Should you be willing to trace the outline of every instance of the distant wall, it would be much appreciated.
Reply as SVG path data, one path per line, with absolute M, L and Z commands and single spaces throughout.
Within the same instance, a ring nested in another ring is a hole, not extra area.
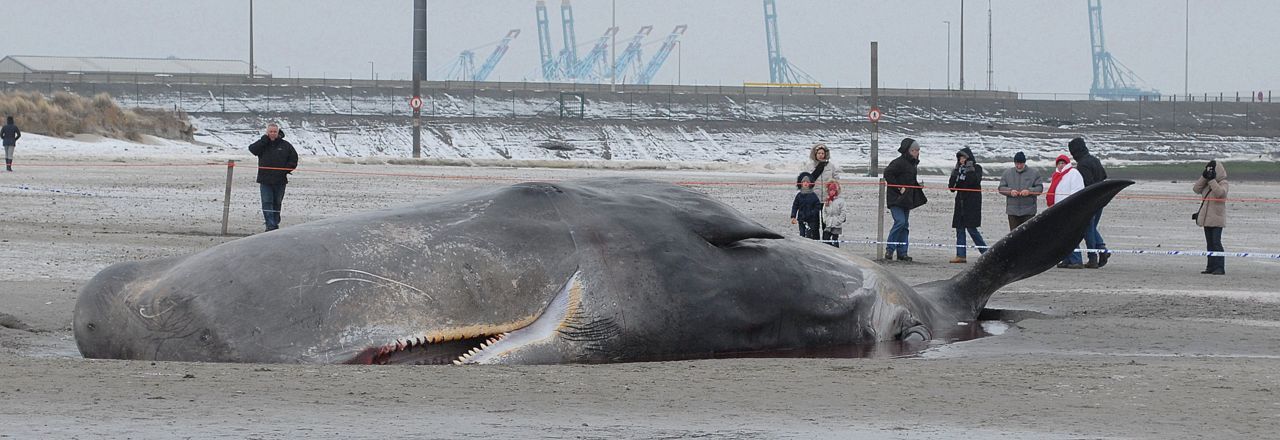
M 431 82 L 423 92 L 425 117 L 455 117 L 562 118 L 561 98 L 567 99 L 563 109 L 573 118 L 581 107 L 586 119 L 615 120 L 727 121 L 744 122 L 764 121 L 845 124 L 867 124 L 868 98 L 857 93 L 830 95 L 800 93 L 800 89 L 768 90 L 734 87 L 702 87 L 699 93 L 657 90 L 617 92 L 590 90 L 569 93 L 537 89 L 457 88 L 467 83 Z M 1144 130 L 1272 136 L 1280 136 L 1280 103 L 1232 102 L 1068 101 L 940 96 L 882 97 L 880 103 L 886 124 L 979 125 L 1036 124 L 1056 126 L 1090 126 Z M 303 85 L 274 83 L 242 84 L 47 82 L 0 83 L 0 90 L 28 90 L 46 93 L 64 91 L 84 96 L 107 92 L 123 106 L 177 110 L 200 114 L 316 114 L 409 116 L 408 85 L 352 85 L 331 82 L 327 85 Z M 578 94 L 587 100 L 579 107 Z

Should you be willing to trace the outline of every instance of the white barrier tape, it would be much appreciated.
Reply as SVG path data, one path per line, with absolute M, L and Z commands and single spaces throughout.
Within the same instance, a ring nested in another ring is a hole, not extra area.
M 57 188 L 37 188 L 23 184 L 12 188 L 29 191 L 48 192 L 60 194 L 79 195 L 81 196 L 98 197 L 98 195 L 89 193 L 65 190 Z
M 1136 249 L 1077 249 L 1076 252 L 1103 253 L 1118 254 L 1122 253 L 1131 254 L 1140 254 L 1163 255 L 1231 257 L 1249 258 L 1280 259 L 1280 254 L 1239 252 L 1203 251 L 1193 251 L 1173 250 L 1169 251 Z M 982 250 L 988 249 L 992 246 L 979 246 L 973 245 L 963 246 L 956 244 L 924 243 L 916 242 L 897 242 L 862 240 L 814 240 L 825 243 L 841 243 L 875 245 L 904 245 L 916 247 L 954 248 L 963 247 Z

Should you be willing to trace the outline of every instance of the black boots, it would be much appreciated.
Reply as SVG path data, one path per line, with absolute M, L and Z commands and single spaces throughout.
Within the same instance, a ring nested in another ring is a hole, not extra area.
M 6 171 L 8 171 L 12 172 L 12 159 L 7 159 L 5 160 L 6 166 Z

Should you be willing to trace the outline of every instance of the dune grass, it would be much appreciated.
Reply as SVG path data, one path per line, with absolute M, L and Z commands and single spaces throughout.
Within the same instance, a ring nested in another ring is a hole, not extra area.
M 138 142 L 143 140 L 143 134 L 177 140 L 192 140 L 194 131 L 185 114 L 157 110 L 121 108 L 108 94 L 102 93 L 90 98 L 65 92 L 56 92 L 50 98 L 36 91 L 0 92 L 0 116 L 13 116 L 17 125 L 25 132 L 58 137 L 68 137 L 80 134 L 91 134 Z

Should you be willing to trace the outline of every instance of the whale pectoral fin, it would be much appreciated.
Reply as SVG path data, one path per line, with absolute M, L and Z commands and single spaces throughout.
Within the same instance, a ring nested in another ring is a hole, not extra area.
M 1095 212 L 1104 207 L 1124 188 L 1135 182 L 1127 180 L 1107 180 L 1087 187 L 1029 220 L 992 246 L 973 266 L 949 280 L 938 281 L 920 286 L 922 294 L 932 294 L 940 303 L 949 305 L 952 311 L 974 317 L 985 305 L 991 294 L 1005 285 L 1044 272 L 1059 262 L 1080 243 Z
M 695 233 L 711 244 L 717 247 L 724 247 L 745 239 L 783 239 L 783 236 L 757 223 L 743 219 L 726 216 L 722 218 L 711 218 L 709 222 L 694 223 L 691 228 Z

